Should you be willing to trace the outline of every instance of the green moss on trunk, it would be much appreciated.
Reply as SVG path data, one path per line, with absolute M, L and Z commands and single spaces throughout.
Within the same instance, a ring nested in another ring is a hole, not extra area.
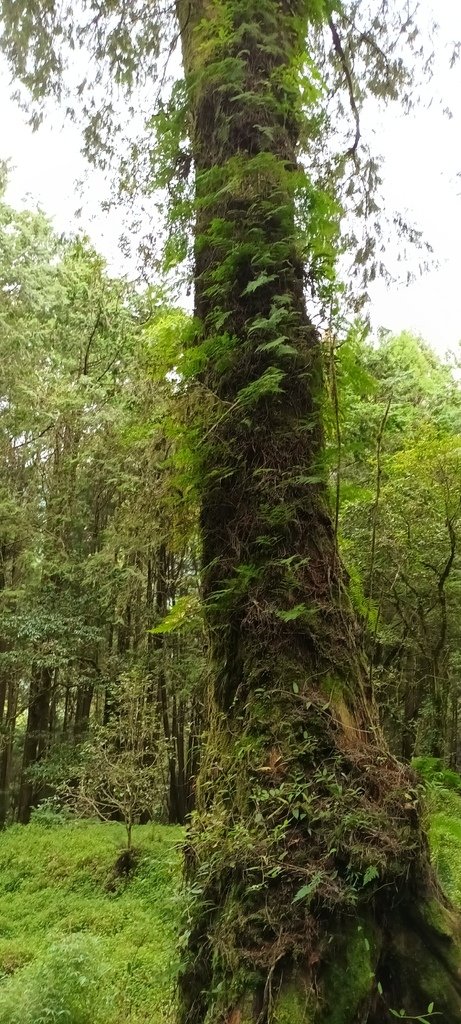
M 332 947 L 322 982 L 322 989 L 325 1007 L 319 1007 L 315 1016 L 315 1024 L 352 1024 L 366 1018 L 376 984 L 376 972 L 380 951 L 380 937 L 377 929 L 368 922 L 360 924 L 356 919 L 351 922 L 345 922 L 341 936 L 333 940 Z
M 275 1000 L 273 1011 L 271 1015 L 273 1024 L 313 1024 L 312 1007 L 313 1002 L 312 993 L 308 986 L 299 979 L 297 983 L 292 982 L 282 987 Z

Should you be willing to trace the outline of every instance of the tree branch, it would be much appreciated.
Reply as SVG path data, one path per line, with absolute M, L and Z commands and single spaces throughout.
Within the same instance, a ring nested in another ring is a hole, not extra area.
M 350 106 L 355 122 L 355 139 L 345 155 L 350 157 L 356 161 L 358 148 L 361 136 L 360 117 L 354 90 L 354 85 L 351 72 L 342 44 L 337 28 L 331 17 L 329 17 L 328 22 L 333 41 L 334 49 L 338 58 L 344 73 L 348 90 Z

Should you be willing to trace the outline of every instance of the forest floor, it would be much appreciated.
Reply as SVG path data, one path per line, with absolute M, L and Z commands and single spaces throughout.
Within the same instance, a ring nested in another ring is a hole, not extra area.
M 167 826 L 140 826 L 135 829 L 134 845 L 139 853 L 135 870 L 129 879 L 113 871 L 124 842 L 123 825 L 82 822 L 59 824 L 41 822 L 25 826 L 14 826 L 0 834 L 0 1024 L 137 1024 L 170 1024 L 173 1020 L 173 989 L 178 957 L 178 925 L 185 900 L 181 890 L 181 829 Z M 445 891 L 461 908 L 461 796 L 440 787 L 430 791 L 430 835 L 433 858 Z
M 113 872 L 124 841 L 125 831 L 122 825 L 78 822 L 73 824 L 13 826 L 0 834 L 0 1024 L 126 1024 L 167 1024 L 172 1018 L 172 993 L 178 953 L 177 927 L 181 908 L 181 828 L 163 826 L 136 826 L 132 843 L 139 853 L 136 868 L 130 879 Z

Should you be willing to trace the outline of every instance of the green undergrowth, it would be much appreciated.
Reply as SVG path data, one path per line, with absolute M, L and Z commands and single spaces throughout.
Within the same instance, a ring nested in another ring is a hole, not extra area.
M 461 774 L 453 769 L 447 768 L 439 758 L 427 757 L 414 758 L 412 766 L 425 784 L 428 815 L 428 829 L 432 861 L 442 888 L 451 901 L 461 909 Z
M 123 825 L 78 822 L 47 828 L 42 824 L 12 827 L 0 835 L 0 1024 L 132 1024 L 165 1024 L 173 1019 L 172 1002 L 173 983 L 177 968 L 177 935 L 180 912 L 181 828 L 142 825 L 135 828 L 133 842 L 138 854 L 135 870 L 129 878 L 113 870 L 125 840 Z
M 461 909 L 461 796 L 453 790 L 438 789 L 431 792 L 430 801 L 430 823 L 429 834 L 432 858 L 440 883 L 447 896 Z

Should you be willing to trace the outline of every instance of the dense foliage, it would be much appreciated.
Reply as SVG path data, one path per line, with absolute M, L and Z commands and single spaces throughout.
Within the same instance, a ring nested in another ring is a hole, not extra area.
M 417 754 L 430 753 L 456 766 L 459 756 L 458 744 L 459 603 L 460 597 L 459 534 L 461 519 L 461 405 L 456 362 L 440 360 L 423 341 L 405 332 L 396 337 L 384 335 L 372 346 L 353 330 L 343 344 L 327 348 L 333 385 L 330 415 L 332 446 L 329 460 L 340 505 L 340 541 L 349 570 L 371 664 L 370 671 L 387 734 L 396 752 L 406 760 Z
M 138 294 L 124 282 L 112 280 L 86 239 L 57 239 L 42 214 L 17 213 L 1 204 L 1 437 L 0 714 L 2 718 L 1 819 L 27 821 L 32 806 L 64 784 L 64 796 L 89 810 L 96 805 L 108 816 L 160 815 L 183 821 L 192 796 L 204 655 L 199 614 L 188 615 L 186 644 L 179 632 L 155 635 L 153 631 L 175 605 L 197 592 L 194 510 L 184 506 L 179 476 L 173 466 L 176 442 L 169 412 L 175 388 L 164 377 L 165 358 L 185 316 L 167 309 L 158 294 Z M 93 744 L 85 743 L 91 722 Z M 172 495 L 173 471 L 178 479 Z
M 192 777 L 197 765 L 205 660 L 198 585 L 197 516 L 191 469 L 190 438 L 183 439 L 183 397 L 173 372 L 188 330 L 187 317 L 155 293 L 139 292 L 125 282 L 111 279 L 86 240 L 58 239 L 41 213 L 18 213 L 1 205 L 2 344 L 1 449 L 2 465 L 1 592 L 2 820 L 27 820 L 32 805 L 54 794 L 86 813 L 138 819 L 145 815 L 183 821 L 192 804 Z M 339 537 L 371 661 L 374 684 L 388 738 L 404 759 L 428 753 L 458 764 L 458 665 L 460 606 L 458 534 L 461 511 L 460 470 L 461 399 L 454 365 L 439 359 L 424 342 L 408 334 L 371 341 L 357 325 L 342 339 L 325 336 L 324 361 L 329 390 L 324 412 L 328 438 L 326 461 L 333 507 L 338 501 Z M 138 781 L 127 802 L 123 795 L 135 775 Z

